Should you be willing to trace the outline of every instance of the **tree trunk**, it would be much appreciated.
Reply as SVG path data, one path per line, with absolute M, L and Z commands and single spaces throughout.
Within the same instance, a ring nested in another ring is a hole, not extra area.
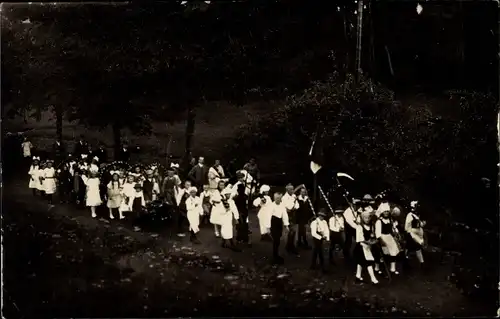
M 117 159 L 121 146 L 121 124 L 117 121 L 115 121 L 112 126 L 113 133 L 114 149 L 114 156 L 115 160 L 118 160 L 118 157 Z
M 58 104 L 54 109 L 56 120 L 56 134 L 57 140 L 61 141 L 62 143 L 63 138 L 62 134 L 63 130 L 63 110 L 61 106 L 61 105 Z
M 186 140 L 185 141 L 185 145 L 184 162 L 188 161 L 190 158 L 191 153 L 192 149 L 192 144 L 195 128 L 196 111 L 195 108 L 194 104 L 190 103 L 188 107 L 187 119 L 185 136 Z

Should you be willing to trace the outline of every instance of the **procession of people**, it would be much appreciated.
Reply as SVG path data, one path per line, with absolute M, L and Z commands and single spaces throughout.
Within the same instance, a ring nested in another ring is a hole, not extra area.
M 119 219 L 129 223 L 138 231 L 142 230 L 140 221 L 154 215 L 157 220 L 171 219 L 180 237 L 189 232 L 189 240 L 194 244 L 201 244 L 198 234 L 202 228 L 211 229 L 213 236 L 221 241 L 221 246 L 240 253 L 252 244 L 249 223 L 249 213 L 256 209 L 261 242 L 269 242 L 273 264 L 283 264 L 285 259 L 280 254 L 281 240 L 285 239 L 285 251 L 292 256 L 311 249 L 311 268 L 328 272 L 327 264 L 334 266 L 338 264 L 340 251 L 346 264 L 355 267 L 355 281 L 364 282 L 362 271 L 366 270 L 372 284 L 378 284 L 380 276 L 391 278 L 399 275 L 408 264 L 409 255 L 414 253 L 420 265 L 424 265 L 422 248 L 425 244 L 423 228 L 426 223 L 420 218 L 418 202 L 413 201 L 406 207 L 389 202 L 384 192 L 374 198 L 369 193 L 358 199 L 344 195 L 345 201 L 332 205 L 321 190 L 324 204 L 317 212 L 304 184 L 297 186 L 289 184 L 284 187 L 273 187 L 260 183 L 260 173 L 255 159 L 251 159 L 242 169 L 235 172 L 234 179 L 228 177 L 219 160 L 209 167 L 202 156 L 192 167 L 181 171 L 179 163 L 171 162 L 164 166 L 158 163 L 144 164 L 139 163 L 131 164 L 129 147 L 125 143 L 118 154 L 119 161 L 108 162 L 107 152 L 102 144 L 94 151 L 82 137 L 75 145 L 73 153 L 66 153 L 60 141 L 55 143 L 51 159 L 32 155 L 32 162 L 28 171 L 29 179 L 28 185 L 34 196 L 40 196 L 48 202 L 49 208 L 53 208 L 56 202 L 67 203 L 87 207 L 91 217 L 97 218 L 97 207 L 106 206 L 110 219 Z M 25 139 L 22 146 L 23 155 L 31 154 L 32 144 Z M 160 213 L 152 214 L 153 207 L 161 207 Z M 328 250 L 328 263 L 324 257 L 324 249 Z M 405 210 L 409 211 L 404 219 L 401 212 Z

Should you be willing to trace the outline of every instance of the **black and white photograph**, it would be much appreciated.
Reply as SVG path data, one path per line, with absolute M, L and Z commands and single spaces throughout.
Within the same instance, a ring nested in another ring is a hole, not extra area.
M 346 317 L 500 317 L 499 240 L 500 133 L 499 92 L 499 1 L 326 0 L 322 1 L 276 0 L 76 2 L 0 2 L 2 243 L 2 317 L 13 318 Z

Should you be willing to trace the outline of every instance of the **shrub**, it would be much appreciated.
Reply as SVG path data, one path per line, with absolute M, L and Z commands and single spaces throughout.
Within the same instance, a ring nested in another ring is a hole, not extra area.
M 367 78 L 362 78 L 357 85 L 352 75 L 348 75 L 344 81 L 338 74 L 333 74 L 325 81 L 313 82 L 309 88 L 288 98 L 284 106 L 276 111 L 266 115 L 250 118 L 249 122 L 241 127 L 228 154 L 245 154 L 250 148 L 261 163 L 261 171 L 287 171 L 285 183 L 289 181 L 303 182 L 310 179 L 308 153 L 312 138 L 319 122 L 325 129 L 325 158 L 330 168 L 345 171 L 356 177 L 360 192 L 374 192 L 389 186 L 403 200 L 416 199 L 433 204 L 428 210 L 441 210 L 442 206 L 460 209 L 466 203 L 477 203 L 479 193 L 474 199 L 469 196 L 478 185 L 473 183 L 485 174 L 484 159 L 490 157 L 494 167 L 492 172 L 496 172 L 497 155 L 495 144 L 495 101 L 490 95 L 460 91 L 449 92 L 446 105 L 423 103 L 404 105 L 395 99 L 393 92 Z M 269 159 L 271 163 L 264 163 L 264 153 L 271 153 Z M 484 199 L 493 203 L 495 198 Z

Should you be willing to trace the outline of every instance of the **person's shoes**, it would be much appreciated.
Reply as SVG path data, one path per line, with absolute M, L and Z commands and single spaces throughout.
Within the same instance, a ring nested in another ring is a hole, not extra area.
M 111 213 L 109 216 L 110 219 L 114 219 L 114 217 Z
M 364 281 L 365 280 L 361 277 L 356 276 L 355 278 L 355 282 L 358 283 L 363 283 Z

